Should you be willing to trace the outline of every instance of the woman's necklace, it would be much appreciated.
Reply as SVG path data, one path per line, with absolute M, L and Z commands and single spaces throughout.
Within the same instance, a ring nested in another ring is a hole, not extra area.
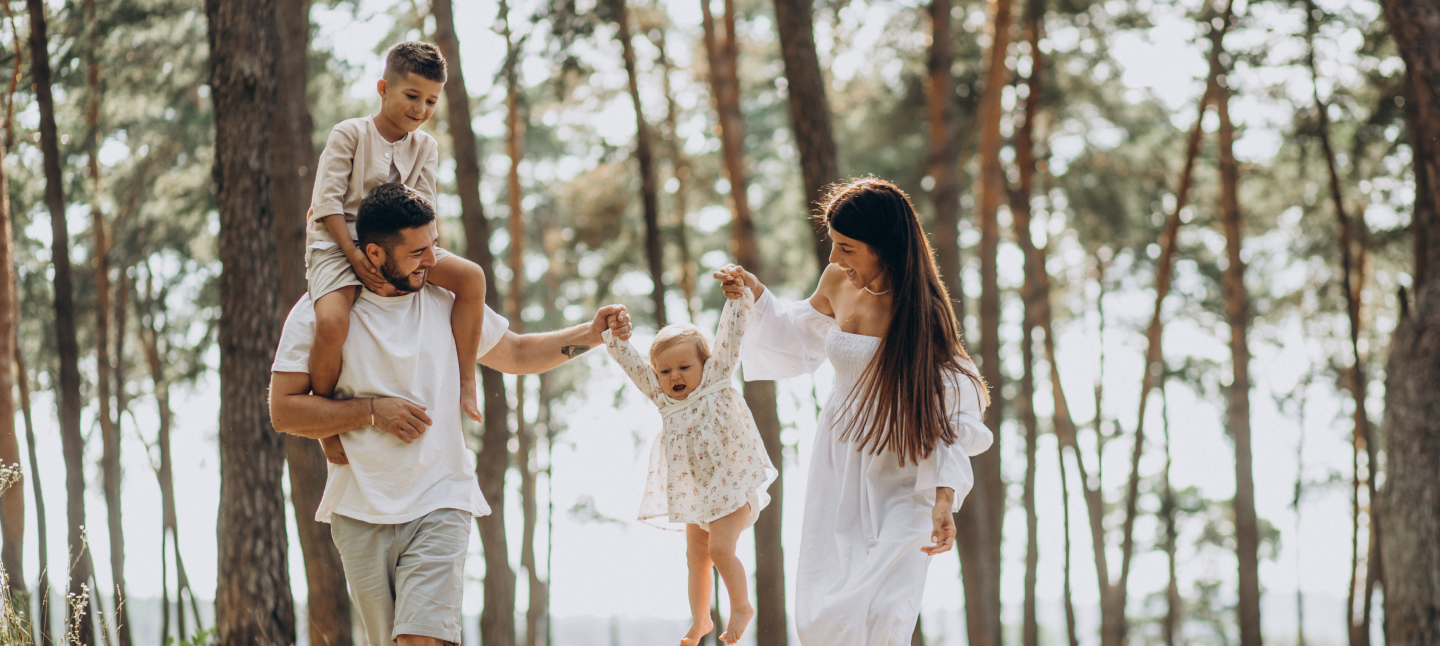
M 866 292 L 872 295 L 877 296 L 887 294 L 892 290 L 888 289 L 884 291 L 878 292 L 873 291 L 866 286 L 866 287 L 861 288 Z

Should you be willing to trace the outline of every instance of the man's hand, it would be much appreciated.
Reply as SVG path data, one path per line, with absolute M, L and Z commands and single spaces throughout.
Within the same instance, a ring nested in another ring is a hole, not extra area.
M 603 343 L 602 332 L 607 329 L 622 340 L 629 340 L 631 333 L 630 320 L 625 305 L 613 304 L 602 307 L 598 310 L 590 326 L 587 342 L 593 347 Z M 580 346 L 565 346 L 561 351 L 572 357 L 584 352 L 589 347 L 576 351 Z
M 319 440 L 325 456 L 328 462 L 338 465 L 348 465 L 349 463 L 342 443 L 338 435 Z
M 746 287 L 750 288 L 757 299 L 763 294 L 765 287 L 754 275 L 738 265 L 728 264 L 713 273 L 713 277 L 722 282 L 721 288 L 727 299 L 736 299 L 742 296 Z
M 932 511 L 932 517 L 933 529 L 931 538 L 933 545 L 921 547 L 921 551 L 928 555 L 934 555 L 946 552 L 951 549 L 956 533 L 956 529 L 951 511 L 953 504 L 953 489 L 946 487 L 936 487 L 936 501 Z
M 354 249 L 353 252 L 347 252 L 347 257 L 355 273 L 365 288 L 373 292 L 379 293 L 389 284 L 366 255 L 358 249 Z
M 412 443 L 422 435 L 433 422 L 426 412 L 426 408 L 399 398 L 373 399 L 375 426 L 408 444 Z

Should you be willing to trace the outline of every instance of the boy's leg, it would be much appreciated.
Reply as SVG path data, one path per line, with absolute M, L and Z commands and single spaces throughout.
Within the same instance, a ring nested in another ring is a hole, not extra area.
M 720 637 L 725 644 L 734 644 L 739 640 L 755 612 L 749 601 L 747 580 L 743 565 L 735 554 L 735 549 L 740 533 L 750 525 L 750 505 L 748 503 L 735 512 L 710 523 L 708 553 L 726 586 L 730 602 L 730 614 L 725 631 Z
M 486 289 L 485 274 L 479 266 L 463 258 L 448 253 L 438 259 L 428 273 L 428 282 L 453 292 L 456 296 L 452 316 L 452 328 L 460 361 L 461 406 L 464 413 L 476 422 L 482 422 L 476 387 L 476 364 L 485 313 L 484 304 Z
M 712 570 L 713 564 L 710 558 L 708 545 L 709 533 L 694 524 L 686 524 L 689 604 L 692 614 L 692 625 L 680 642 L 681 646 L 697 646 L 703 636 L 709 634 L 714 628 L 709 612 L 713 579 Z
M 316 318 L 315 336 L 310 353 L 309 364 L 312 391 L 317 395 L 329 397 L 333 395 L 341 370 L 343 345 L 348 335 L 351 308 L 355 299 L 356 286 L 345 286 L 325 294 L 315 301 L 314 306 Z

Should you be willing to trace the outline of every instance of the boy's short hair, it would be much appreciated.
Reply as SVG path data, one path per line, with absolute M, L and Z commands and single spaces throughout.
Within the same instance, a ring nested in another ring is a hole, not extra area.
M 710 358 L 711 354 L 709 341 L 703 333 L 696 326 L 688 324 L 674 324 L 666 326 L 659 331 L 650 347 L 649 354 L 649 360 L 653 368 L 658 354 L 676 346 L 687 343 L 693 343 L 702 364 Z
M 433 81 L 443 84 L 447 78 L 446 60 L 438 47 L 431 43 L 408 41 L 393 46 L 387 53 L 384 77 L 389 83 L 399 80 L 412 73 Z
M 400 241 L 400 231 L 427 225 L 436 220 L 433 205 L 423 195 L 400 183 L 387 183 L 377 187 L 368 194 L 359 207 L 356 222 L 356 229 L 359 246 L 362 251 L 370 244 L 377 244 L 388 252 Z

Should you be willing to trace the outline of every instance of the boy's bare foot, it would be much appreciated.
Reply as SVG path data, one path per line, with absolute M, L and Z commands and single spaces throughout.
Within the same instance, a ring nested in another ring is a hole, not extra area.
M 741 608 L 732 604 L 730 614 L 725 632 L 721 635 L 720 640 L 727 644 L 734 644 L 738 642 L 747 627 L 750 620 L 754 617 L 755 611 L 752 605 L 747 602 Z
M 472 380 L 467 383 L 462 380 L 461 387 L 461 408 L 465 415 L 477 423 L 483 422 L 483 416 L 480 408 L 478 404 L 478 399 L 475 382 Z
M 714 627 L 712 622 L 708 615 L 693 621 L 687 634 L 680 640 L 680 646 L 698 646 L 701 639 L 712 631 Z

